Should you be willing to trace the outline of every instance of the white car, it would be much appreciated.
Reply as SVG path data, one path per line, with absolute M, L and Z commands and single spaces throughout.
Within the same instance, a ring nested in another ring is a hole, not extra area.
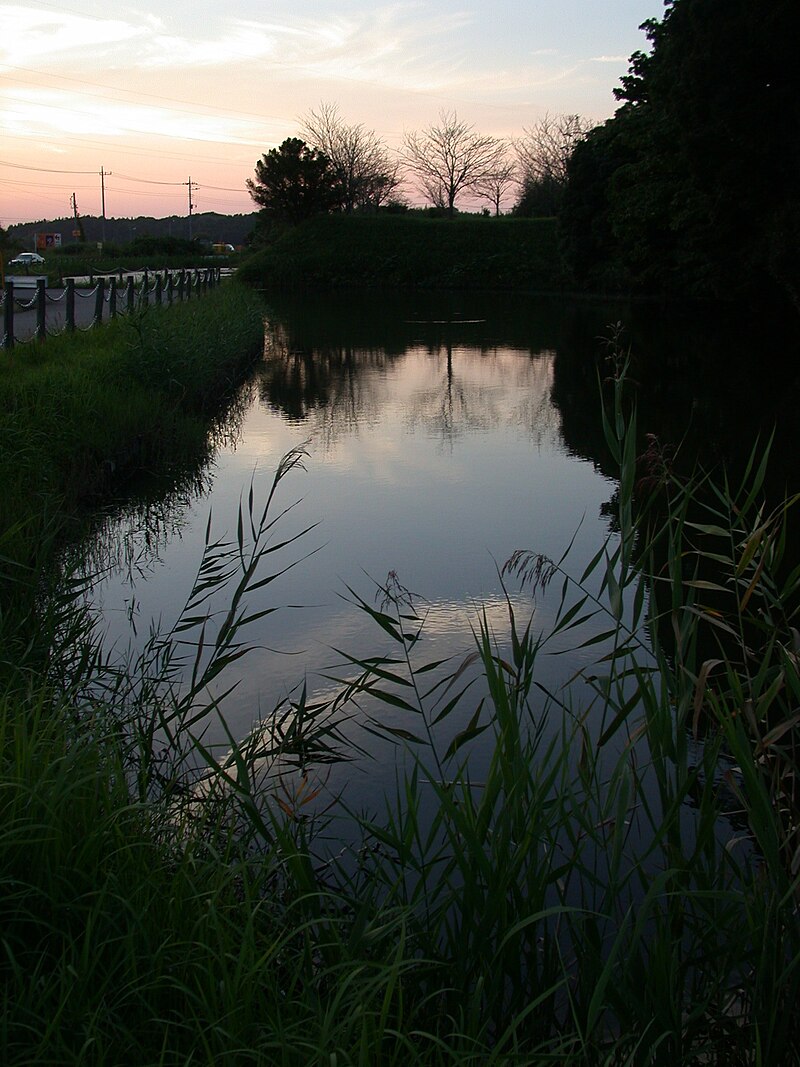
M 45 263 L 43 256 L 33 252 L 22 252 L 13 259 L 9 261 L 9 266 L 23 266 L 27 267 Z

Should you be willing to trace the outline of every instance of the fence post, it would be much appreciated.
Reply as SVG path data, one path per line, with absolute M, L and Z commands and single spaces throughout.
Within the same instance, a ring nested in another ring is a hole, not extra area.
M 155 291 L 155 302 L 157 306 L 160 306 L 162 302 L 162 279 L 160 274 L 156 274 Z
M 46 338 L 46 280 L 40 277 L 36 284 L 36 315 L 37 319 L 36 332 L 36 336 L 37 340 L 42 341 Z
M 174 283 L 174 275 L 170 270 L 166 276 L 166 293 L 168 306 L 171 306 L 173 301 Z
M 145 269 L 143 277 L 140 306 L 146 308 L 149 304 L 149 282 L 148 271 Z
M 9 350 L 13 348 L 14 344 L 14 285 L 12 281 L 6 281 L 4 292 L 4 318 L 3 345 L 4 349 Z
M 66 278 L 66 291 L 65 295 L 66 309 L 66 330 L 72 333 L 75 329 L 75 285 L 74 278 Z
M 109 280 L 109 318 L 112 319 L 116 317 L 117 311 L 117 279 L 113 275 Z
M 133 275 L 129 275 L 127 280 L 126 303 L 126 309 L 128 314 L 132 314 L 135 307 L 135 287 Z
M 105 278 L 99 278 L 97 282 L 96 290 L 94 316 L 92 321 L 92 325 L 96 325 L 102 323 L 103 306 L 104 300 Z
M 201 272 L 197 270 L 196 275 L 196 283 L 195 281 L 196 289 L 196 293 L 199 299 L 201 293 L 201 287 L 202 283 L 201 276 Z

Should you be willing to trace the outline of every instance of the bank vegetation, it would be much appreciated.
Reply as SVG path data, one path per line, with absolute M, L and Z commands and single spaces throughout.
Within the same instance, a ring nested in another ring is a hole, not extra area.
M 567 277 L 559 247 L 557 226 L 554 219 L 523 219 L 468 216 L 451 219 L 402 214 L 375 216 L 320 215 L 283 232 L 243 262 L 238 274 L 242 281 L 257 288 L 303 290 L 346 288 L 370 288 L 559 291 L 567 285 Z
M 795 500 L 766 509 L 762 492 L 766 461 L 755 460 L 738 486 L 680 479 L 654 454 L 641 478 L 634 403 L 623 370 L 605 389 L 603 432 L 619 476 L 613 530 L 583 574 L 524 545 L 503 567 L 504 581 L 560 603 L 550 631 L 509 609 L 510 641 L 500 647 L 478 608 L 473 655 L 431 686 L 440 665 L 421 605 L 396 582 L 352 595 L 390 652 L 363 659 L 342 651 L 334 697 L 312 702 L 302 684 L 248 736 L 210 750 L 203 725 L 222 714 L 211 688 L 246 664 L 248 619 L 275 608 L 272 580 L 302 557 L 303 535 L 283 538 L 276 494 L 281 482 L 302 478 L 303 449 L 284 457 L 266 500 L 244 499 L 230 541 L 208 540 L 195 587 L 172 629 L 154 634 L 124 670 L 106 661 L 70 573 L 51 585 L 39 554 L 21 551 L 27 528 L 40 539 L 74 509 L 82 487 L 103 488 L 82 475 L 117 455 L 99 423 L 114 417 L 123 387 L 141 398 L 136 420 L 160 428 L 141 441 L 138 463 L 156 463 L 166 411 L 208 412 L 208 397 L 233 370 L 216 362 L 242 294 L 227 293 L 214 318 L 179 324 L 175 314 L 202 315 L 210 302 L 163 312 L 112 338 L 120 366 L 93 335 L 48 368 L 54 349 L 30 350 L 30 366 L 4 367 L 6 395 L 17 397 L 16 456 L 25 476 L 3 469 L 19 501 L 21 527 L 4 518 L 4 592 L 22 580 L 37 596 L 3 604 L 3 669 L 0 695 L 1 1047 L 5 1064 L 417 1064 L 788 1064 L 800 1061 L 797 785 L 797 569 L 785 533 Z M 390 735 L 405 751 L 394 792 L 369 816 L 324 793 L 330 761 L 364 759 L 360 728 Z M 580 650 L 585 666 L 575 684 L 552 694 L 538 686 L 537 662 L 566 643 Z M 476 775 L 469 753 L 477 737 L 489 754 Z M 207 598 L 227 590 L 227 608 L 210 616 Z M 83 461 L 60 456 L 86 439 Z

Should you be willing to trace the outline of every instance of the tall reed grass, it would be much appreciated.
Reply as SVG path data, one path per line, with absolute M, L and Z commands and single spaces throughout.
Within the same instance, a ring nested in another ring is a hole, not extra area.
M 246 623 L 265 608 L 252 599 L 303 552 L 299 542 L 280 543 L 274 493 L 262 509 L 245 499 L 233 542 L 209 540 L 197 584 L 180 622 L 124 676 L 115 675 L 73 632 L 69 689 L 10 690 L 0 703 L 3 1005 L 0 1045 L 5 1063 L 235 1064 L 790 1064 L 800 1061 L 796 775 L 798 578 L 784 533 L 791 500 L 768 512 L 760 497 L 765 463 L 755 461 L 743 486 L 677 481 L 664 464 L 650 478 L 646 500 L 637 457 L 636 418 L 623 371 L 608 384 L 602 425 L 620 472 L 615 528 L 581 575 L 571 575 L 569 562 L 522 549 L 505 565 L 503 578 L 559 600 L 558 622 L 545 634 L 509 607 L 510 640 L 497 640 L 484 616 L 476 619 L 474 652 L 445 671 L 426 635 L 424 608 L 391 576 L 373 601 L 353 593 L 393 652 L 368 658 L 343 654 L 336 698 L 312 705 L 302 688 L 250 737 L 215 753 L 202 741 L 205 717 L 222 713 L 208 686 L 247 654 Z M 319 763 L 354 756 L 342 725 L 347 717 L 394 739 L 406 751 L 393 793 L 371 818 L 323 797 L 313 771 Z M 568 635 L 595 662 L 558 692 L 545 692 L 537 683 L 537 662 Z M 202 609 L 228 581 L 229 606 L 219 614 Z M 277 470 L 275 486 L 303 463 L 296 451 Z M 328 847 L 342 818 L 348 827 L 339 853 Z M 478 775 L 472 749 L 479 739 L 485 753 Z

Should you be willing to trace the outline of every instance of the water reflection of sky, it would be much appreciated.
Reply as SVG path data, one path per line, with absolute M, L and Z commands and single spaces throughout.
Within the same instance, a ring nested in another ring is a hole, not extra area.
M 501 645 L 507 639 L 510 619 L 497 568 L 518 548 L 531 548 L 557 558 L 578 529 L 569 569 L 578 576 L 608 532 L 600 510 L 614 489 L 591 463 L 569 454 L 561 438 L 559 413 L 551 399 L 554 354 L 550 350 L 416 343 L 391 358 L 375 349 L 297 353 L 286 340 L 270 345 L 270 356 L 249 392 L 251 399 L 237 440 L 220 448 L 210 472 L 209 489 L 185 503 L 163 537 L 154 539 L 140 513 L 121 519 L 105 538 L 127 543 L 140 566 L 113 573 L 94 593 L 109 643 L 119 651 L 140 645 L 154 618 L 170 626 L 189 592 L 200 559 L 210 511 L 214 537 L 234 537 L 240 499 L 253 483 L 256 501 L 264 501 L 281 455 L 307 441 L 306 471 L 296 471 L 279 486 L 277 507 L 294 505 L 280 522 L 277 534 L 282 540 L 317 522 L 315 529 L 280 555 L 285 564 L 315 549 L 312 555 L 261 593 L 255 607 L 278 603 L 283 609 L 256 624 L 248 639 L 261 648 L 244 660 L 237 689 L 225 704 L 229 725 L 240 735 L 305 678 L 311 695 L 329 694 L 333 683 L 322 677 L 338 659 L 333 647 L 360 656 L 384 651 L 380 631 L 347 598 L 347 585 L 372 604 L 377 582 L 394 570 L 404 586 L 418 594 L 420 609 L 426 611 L 425 646 L 431 657 L 462 657 L 474 647 L 473 631 L 483 611 Z M 540 679 L 547 688 L 556 688 L 578 665 L 562 657 L 544 657 Z M 512 587 L 508 590 L 522 620 L 531 613 L 530 596 Z M 548 628 L 554 606 L 547 599 L 537 605 L 536 627 Z M 289 399 L 292 385 L 304 395 Z

